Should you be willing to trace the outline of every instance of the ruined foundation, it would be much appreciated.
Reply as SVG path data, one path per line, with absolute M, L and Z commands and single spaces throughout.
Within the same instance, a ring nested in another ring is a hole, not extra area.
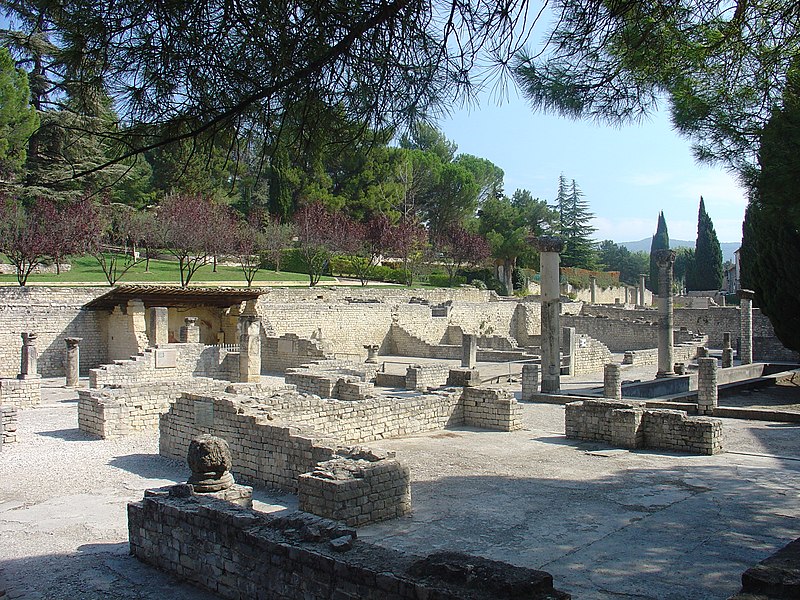
M 552 576 L 548 573 L 457 553 L 441 553 L 424 558 L 386 549 L 357 540 L 355 531 L 337 522 L 300 512 L 278 517 L 255 512 L 221 501 L 196 495 L 188 497 L 167 496 L 145 497 L 142 501 L 128 504 L 128 526 L 131 553 L 139 559 L 226 598 L 278 598 L 288 600 L 361 600 L 372 598 L 391 600 L 502 600 L 520 598 L 531 600 L 568 600 L 570 596 L 553 588 Z

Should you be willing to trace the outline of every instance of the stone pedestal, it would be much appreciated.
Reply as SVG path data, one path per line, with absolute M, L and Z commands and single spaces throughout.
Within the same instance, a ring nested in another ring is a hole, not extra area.
M 33 379 L 42 377 L 38 373 L 38 351 L 35 345 L 38 334 L 32 333 L 21 333 L 22 341 L 20 372 L 17 376 L 18 379 Z
M 613 363 L 604 364 L 604 398 L 609 399 L 618 400 L 622 400 L 622 386 L 621 365 Z
M 741 330 L 740 345 L 740 360 L 741 364 L 751 364 L 753 361 L 752 336 L 753 319 L 752 312 L 752 304 L 754 296 L 754 291 L 742 289 L 738 291 L 740 299 L 740 326 Z
M 673 337 L 673 298 L 672 294 L 673 270 L 676 254 L 674 250 L 663 249 L 655 251 L 655 260 L 658 267 L 659 276 L 658 289 L 658 309 L 659 319 L 658 342 L 658 366 L 657 377 L 666 377 L 674 374 L 673 365 L 674 344 Z
M 523 364 L 522 369 L 522 388 L 521 399 L 524 401 L 531 401 L 539 391 L 540 370 L 540 365 L 536 364 Z
M 560 338 L 561 334 L 560 321 L 560 273 L 559 268 L 560 258 L 559 254 L 563 249 L 563 241 L 557 238 L 547 237 L 535 238 L 534 243 L 540 254 L 541 316 L 542 361 L 542 372 L 541 389 L 542 393 L 560 393 Z
M 462 356 L 461 367 L 471 369 L 475 367 L 477 354 L 477 336 L 473 334 L 463 334 L 462 339 Z
M 363 346 L 367 351 L 367 357 L 364 363 L 375 364 L 379 363 L 377 359 L 380 346 L 377 344 L 368 344 Z
M 711 415 L 716 407 L 718 400 L 717 373 L 717 360 L 714 358 L 700 358 L 698 361 L 699 370 L 698 375 L 698 414 L 703 415 Z
M 179 337 L 179 341 L 182 343 L 200 343 L 200 327 L 197 325 L 198 317 L 185 317 L 184 320 L 185 324 L 180 328 Z
M 638 303 L 641 307 L 645 305 L 645 299 L 646 285 L 645 285 L 647 274 L 640 274 L 639 291 L 639 299 Z
M 79 344 L 82 340 L 82 338 L 73 337 L 65 338 L 66 346 L 66 359 L 65 363 L 66 377 L 66 387 L 78 387 L 79 383 L 79 377 L 80 353 Z
M 169 341 L 168 320 L 168 307 L 152 307 L 149 314 L 150 334 L 150 342 L 152 346 L 166 345 Z
M 597 284 L 597 280 L 596 276 L 590 276 L 590 288 L 591 300 L 590 300 L 592 304 L 596 304 Z
M 261 322 L 258 316 L 243 315 L 239 319 L 240 330 L 239 347 L 240 351 L 239 358 L 239 381 L 243 383 L 256 383 L 260 381 L 262 360 L 261 355 L 261 338 L 260 334 Z

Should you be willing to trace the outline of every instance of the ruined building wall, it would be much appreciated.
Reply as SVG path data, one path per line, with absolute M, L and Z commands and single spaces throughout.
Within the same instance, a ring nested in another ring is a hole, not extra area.
M 175 575 L 224 598 L 266 598 L 278 600 L 344 600 L 378 598 L 386 600 L 504 600 L 523 597 L 532 600 L 569 600 L 569 595 L 554 589 L 552 576 L 546 572 L 527 569 L 472 556 L 450 553 L 423 558 L 355 540 L 356 532 L 336 522 L 299 512 L 276 516 L 257 512 L 201 495 L 188 497 L 152 496 L 128 505 L 128 525 L 131 553 L 144 562 Z M 354 540 L 344 553 L 335 551 L 332 542 L 338 539 Z M 473 572 L 481 573 L 483 577 L 468 577 Z
M 658 347 L 658 322 L 632 321 L 622 322 L 616 319 L 599 316 L 571 315 L 561 315 L 561 323 L 562 327 L 574 327 L 577 334 L 585 334 L 605 344 L 611 352 L 623 352 L 629 350 L 640 350 Z M 679 344 L 693 340 L 695 336 L 689 331 L 683 331 L 675 330 L 674 335 L 674 343 Z
M 99 388 L 79 389 L 78 414 L 78 425 L 82 432 L 105 439 L 119 437 L 145 431 L 157 431 L 161 415 L 168 411 L 169 407 L 186 391 L 202 392 L 223 391 L 229 382 L 204 378 L 194 378 L 190 383 L 185 380 L 170 380 L 154 382 L 142 381 L 136 384 L 112 388 Z
M 89 369 L 107 361 L 105 319 L 104 314 L 80 310 L 83 305 L 108 291 L 108 287 L 64 288 L 0 286 L 0 377 L 14 377 L 20 370 L 21 332 L 33 332 L 38 334 L 36 344 L 39 354 L 38 370 L 45 377 L 65 376 L 65 337 L 81 337 L 81 373 L 86 374 Z
M 159 349 L 149 348 L 127 360 L 121 360 L 90 370 L 90 386 L 94 388 L 115 385 L 132 385 L 147 382 L 172 380 L 193 377 L 208 377 L 233 381 L 238 380 L 239 353 L 229 352 L 218 346 L 207 346 L 201 343 L 179 343 L 163 345 Z M 160 359 L 168 353 L 175 358 L 174 362 Z

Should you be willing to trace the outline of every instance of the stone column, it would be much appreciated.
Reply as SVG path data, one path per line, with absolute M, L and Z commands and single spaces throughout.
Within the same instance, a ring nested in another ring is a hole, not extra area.
M 79 375 L 80 353 L 79 344 L 83 338 L 71 337 L 65 338 L 66 346 L 66 387 L 78 387 L 79 383 Z
M 734 352 L 731 343 L 732 337 L 730 332 L 723 332 L 722 368 L 729 368 L 733 366 L 733 362 Z
M 539 391 L 540 365 L 536 364 L 525 363 L 522 367 L 522 388 L 521 399 L 524 401 L 531 401 L 538 392 Z
M 39 378 L 38 369 L 38 351 L 35 345 L 38 334 L 31 332 L 21 334 L 23 343 L 21 351 L 21 361 L 20 372 L 17 376 L 18 379 L 30 379 Z
M 477 336 L 473 334 L 463 334 L 462 339 L 462 354 L 461 367 L 470 369 L 475 368 L 477 355 Z
M 608 363 L 604 365 L 604 398 L 616 400 L 622 400 L 622 386 L 621 365 L 614 363 Z
M 644 307 L 645 303 L 645 297 L 646 285 L 645 285 L 647 274 L 642 273 L 639 277 L 640 277 L 639 288 L 639 300 L 638 304 Z
M 698 359 L 699 372 L 698 373 L 698 414 L 702 415 L 705 414 L 709 415 L 713 413 L 718 401 L 717 374 L 717 359 L 708 357 Z
M 541 317 L 542 372 L 541 389 L 542 393 L 560 393 L 560 387 L 560 285 L 559 254 L 563 249 L 563 240 L 552 237 L 541 237 L 535 239 L 534 244 L 540 253 Z
M 672 294 L 673 272 L 673 267 L 676 255 L 675 251 L 667 249 L 655 250 L 655 258 L 659 273 L 658 290 L 658 306 L 659 320 L 658 343 L 658 371 L 656 377 L 666 377 L 674 374 L 673 357 L 673 298 Z
M 576 358 L 576 329 L 573 327 L 562 327 L 562 340 L 561 347 L 563 350 L 563 355 L 567 357 L 568 361 L 568 368 L 567 375 L 575 375 L 576 366 L 575 362 Z
M 591 304 L 596 304 L 597 282 L 597 276 L 591 276 L 590 279 Z
M 244 383 L 259 382 L 261 373 L 261 344 L 260 329 L 261 322 L 258 316 L 246 314 L 242 314 L 239 319 L 240 328 L 239 349 L 239 381 Z
M 367 344 L 363 346 L 367 351 L 367 357 L 365 363 L 375 364 L 379 361 L 377 359 L 380 346 L 377 344 Z
M 184 319 L 185 325 L 180 328 L 179 339 L 181 343 L 200 343 L 200 330 L 198 324 L 197 326 L 198 317 L 185 317 Z
M 741 364 L 750 364 L 753 362 L 752 341 L 752 327 L 753 323 L 752 312 L 752 303 L 754 296 L 753 290 L 739 289 L 740 307 L 740 326 L 741 330 L 740 347 L 740 360 Z
M 168 307 L 151 307 L 149 316 L 150 334 L 150 342 L 152 346 L 159 346 L 169 343 L 168 318 Z

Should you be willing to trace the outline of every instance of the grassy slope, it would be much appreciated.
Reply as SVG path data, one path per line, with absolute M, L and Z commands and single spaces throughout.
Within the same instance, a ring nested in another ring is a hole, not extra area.
M 70 258 L 71 270 L 60 274 L 33 274 L 28 278 L 29 283 L 69 282 L 92 283 L 107 285 L 107 280 L 97 260 L 91 256 L 80 256 Z M 177 262 L 161 260 L 151 260 L 149 272 L 145 272 L 145 263 L 141 262 L 128 270 L 118 283 L 142 282 L 147 283 L 181 283 Z M 245 286 L 246 282 L 241 268 L 219 265 L 216 272 L 212 272 L 212 265 L 207 265 L 200 268 L 189 283 L 192 284 L 207 282 L 237 282 Z M 291 281 L 308 282 L 308 276 L 300 273 L 280 272 L 261 270 L 256 275 L 253 284 L 256 285 L 260 282 L 277 281 Z M 9 282 L 16 283 L 16 275 L 0 275 L 0 282 Z M 331 277 L 323 277 L 322 281 L 332 281 Z M 124 264 L 121 258 L 120 265 Z

